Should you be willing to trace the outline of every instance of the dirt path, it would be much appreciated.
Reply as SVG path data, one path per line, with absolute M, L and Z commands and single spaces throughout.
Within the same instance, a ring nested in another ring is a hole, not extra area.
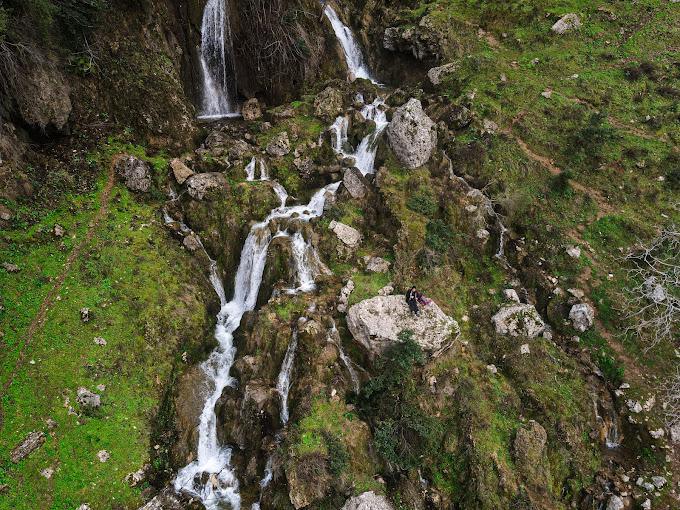
M 101 220 L 107 215 L 111 192 L 115 179 L 114 167 L 118 157 L 114 155 L 109 168 L 106 183 L 100 197 L 101 202 L 99 209 L 88 225 L 88 229 L 85 235 L 69 254 L 61 272 L 54 282 L 52 287 L 42 302 L 36 315 L 31 322 L 28 328 L 15 365 L 4 384 L 0 393 L 0 426 L 2 426 L 4 413 L 2 409 L 2 399 L 12 384 L 17 372 L 23 365 L 27 349 L 31 343 L 36 333 L 45 322 L 48 311 L 52 305 L 72 267 L 84 248 L 92 238 Z

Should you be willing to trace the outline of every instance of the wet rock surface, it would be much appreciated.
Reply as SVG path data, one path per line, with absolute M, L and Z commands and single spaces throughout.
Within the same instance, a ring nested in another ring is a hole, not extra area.
M 123 181 L 126 187 L 132 191 L 144 193 L 150 191 L 152 185 L 151 172 L 149 165 L 141 159 L 131 155 L 127 155 L 119 157 L 115 164 L 115 169 L 116 173 Z

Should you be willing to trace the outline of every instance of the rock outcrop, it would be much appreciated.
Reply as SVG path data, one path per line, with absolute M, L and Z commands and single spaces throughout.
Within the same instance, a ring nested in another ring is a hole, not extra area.
M 368 181 L 366 179 L 357 168 L 352 167 L 346 170 L 343 177 L 343 185 L 352 198 L 359 199 L 363 198 L 369 193 L 370 189 Z
M 569 317 L 575 330 L 580 332 L 584 332 L 593 326 L 594 320 L 594 311 L 592 307 L 585 303 L 581 303 L 572 306 L 569 313 Z
M 496 333 L 515 337 L 520 336 L 531 338 L 535 338 L 544 331 L 546 326 L 544 322 L 533 305 L 527 304 L 515 304 L 501 308 L 491 319 L 495 327 Z
M 430 159 L 431 155 L 437 144 L 437 135 L 435 123 L 424 113 L 420 100 L 413 98 L 396 110 L 387 130 L 390 146 L 401 163 L 409 169 L 413 169 L 423 165 Z
M 349 248 L 355 248 L 359 246 L 362 237 L 360 232 L 351 226 L 333 220 L 329 225 L 330 230 L 334 232 L 337 237 L 343 244 Z
M 20 112 L 25 122 L 42 130 L 52 127 L 60 132 L 66 125 L 72 110 L 69 86 L 55 64 L 44 63 L 40 65 L 33 65 L 27 68 L 28 74 L 24 77 L 25 85 L 17 95 L 17 100 Z
M 170 164 L 174 177 L 178 184 L 182 184 L 190 177 L 195 173 L 183 162 L 180 159 L 176 158 L 171 160 Z
M 384 495 L 376 495 L 373 491 L 369 491 L 348 499 L 342 508 L 342 510 L 393 510 L 393 507 Z
M 436 86 L 441 84 L 446 77 L 451 75 L 460 69 L 460 65 L 456 62 L 452 62 L 447 64 L 429 69 L 427 73 L 428 79 L 430 80 L 431 84 Z
M 555 34 L 561 35 L 569 31 L 580 28 L 581 22 L 577 14 L 573 13 L 570 13 L 565 15 L 552 26 L 551 29 Z
M 189 196 L 198 200 L 202 200 L 215 191 L 223 189 L 227 189 L 228 185 L 226 178 L 223 174 L 216 172 L 207 173 L 195 174 L 186 180 Z
M 332 87 L 327 87 L 317 95 L 314 101 L 314 105 L 315 115 L 327 121 L 331 120 L 342 113 L 343 109 L 343 96 L 340 90 Z
M 29 434 L 22 442 L 11 451 L 10 456 L 12 462 L 17 463 L 19 462 L 41 446 L 45 441 L 45 433 L 38 431 L 34 431 Z
M 116 173 L 123 181 L 125 185 L 129 190 L 137 192 L 147 192 L 151 189 L 152 183 L 150 167 L 146 162 L 132 155 L 126 155 L 118 158 L 115 164 L 115 169 Z
M 281 157 L 286 155 L 290 152 L 291 148 L 288 133 L 284 131 L 273 137 L 266 147 L 266 152 L 270 155 L 276 157 Z
M 412 331 L 414 341 L 419 344 L 424 351 L 434 353 L 443 347 L 459 330 L 457 322 L 446 314 L 433 302 L 420 308 L 420 315 L 414 316 L 410 311 L 403 295 L 389 295 L 387 296 L 377 296 L 360 302 L 349 308 L 347 316 L 347 324 L 355 340 L 365 347 L 372 357 L 382 354 L 386 349 L 399 342 L 399 334 L 406 329 Z
M 262 117 L 262 111 L 259 102 L 256 98 L 251 98 L 244 102 L 241 109 L 242 116 L 245 121 L 251 121 L 256 120 Z

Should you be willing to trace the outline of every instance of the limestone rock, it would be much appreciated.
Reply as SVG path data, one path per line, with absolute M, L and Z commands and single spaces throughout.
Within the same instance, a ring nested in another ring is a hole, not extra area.
M 6 272 L 11 273 L 16 273 L 20 271 L 20 267 L 17 265 L 12 263 L 4 262 L 3 261 L 2 266 Z
M 574 29 L 577 29 L 581 26 L 581 22 L 578 16 L 574 13 L 570 13 L 565 15 L 552 26 L 551 30 L 556 34 L 561 35 L 565 33 Z
M 612 495 L 609 499 L 606 508 L 606 510 L 622 510 L 626 507 L 621 497 L 617 495 Z
M 108 451 L 104 450 L 100 450 L 97 454 L 97 456 L 98 460 L 102 463 L 104 463 L 108 461 L 110 457 L 110 453 Z
M 517 293 L 514 289 L 510 288 L 508 289 L 504 289 L 503 292 L 504 297 L 509 301 L 511 301 L 515 303 L 520 303 L 520 301 L 519 297 Z
M 469 126 L 473 120 L 474 116 L 471 110 L 466 107 L 462 105 L 455 105 L 451 110 L 446 119 L 451 128 L 458 130 L 463 129 Z
M 530 338 L 534 338 L 541 334 L 545 329 L 545 324 L 533 305 L 527 304 L 516 304 L 501 308 L 492 318 L 496 333 L 515 337 L 520 336 L 524 336 Z
M 132 191 L 139 192 L 148 192 L 152 185 L 151 171 L 148 164 L 135 156 L 129 155 L 125 155 L 118 158 L 115 164 L 115 169 L 116 173 L 123 181 L 126 187 Z
M 72 109 L 72 104 L 69 96 L 70 90 L 66 81 L 58 66 L 45 63 L 44 65 L 31 65 L 26 67 L 25 85 L 17 95 L 17 102 L 21 115 L 26 123 L 39 128 L 43 130 L 50 126 L 60 131 L 65 127 Z
M 428 78 L 432 84 L 436 86 L 441 84 L 442 80 L 447 77 L 459 70 L 460 68 L 459 64 L 455 62 L 447 64 L 429 69 L 427 73 Z
M 350 248 L 355 248 L 359 246 L 362 237 L 360 232 L 351 226 L 332 220 L 329 227 L 344 245 Z
M 17 463 L 19 462 L 41 446 L 45 441 L 45 433 L 38 431 L 33 431 L 17 446 L 11 451 L 10 456 L 12 462 Z
M 216 172 L 206 173 L 195 174 L 186 180 L 187 184 L 189 195 L 198 200 L 202 200 L 213 191 L 227 189 L 228 185 L 226 178 L 223 174 Z
M 415 58 L 422 61 L 427 60 L 437 59 L 442 52 L 442 42 L 433 27 L 429 16 L 424 16 L 417 26 L 395 27 L 389 27 L 385 29 L 383 36 L 383 47 L 389 51 L 398 52 L 409 53 Z
M 373 491 L 369 491 L 348 499 L 342 508 L 342 510 L 393 510 L 393 507 L 386 497 L 381 495 L 376 495 Z
M 197 510 L 205 508 L 200 502 L 188 495 L 178 494 L 174 491 L 172 487 L 166 487 L 156 496 L 137 510 Z
M 593 326 L 594 320 L 594 309 L 589 305 L 584 303 L 573 305 L 569 313 L 569 317 L 575 330 L 580 332 L 584 332 Z
M 566 253 L 571 257 L 576 259 L 580 258 L 581 254 L 581 250 L 579 247 L 575 246 L 570 246 L 566 248 Z
M 357 168 L 353 167 L 346 170 L 343 177 L 343 185 L 353 199 L 358 199 L 363 198 L 368 194 L 370 185 L 366 179 Z
M 79 310 L 81 321 L 85 323 L 90 321 L 91 318 L 90 309 L 85 307 Z
M 12 219 L 13 215 L 12 211 L 6 206 L 2 204 L 0 204 L 0 220 L 4 221 L 8 221 Z
M 90 411 L 98 409 L 101 405 L 101 399 L 100 395 L 92 392 L 86 388 L 80 387 L 77 392 L 77 397 L 76 402 L 86 411 Z
M 398 336 L 401 331 L 408 330 L 413 331 L 413 338 L 421 347 L 425 351 L 432 353 L 442 348 L 451 337 L 459 331 L 457 322 L 446 314 L 433 302 L 420 308 L 420 316 L 415 316 L 411 313 L 403 295 L 389 295 L 375 297 L 361 301 L 349 308 L 347 319 L 348 326 L 355 340 L 365 347 L 372 356 L 379 355 L 387 348 L 399 342 Z
M 435 123 L 426 115 L 419 100 L 412 97 L 408 102 L 396 109 L 387 131 L 390 146 L 401 163 L 408 168 L 412 169 L 424 165 L 429 159 L 437 143 L 437 135 Z
M 170 163 L 171 168 L 174 176 L 178 184 L 182 184 L 190 177 L 195 174 L 187 165 L 178 158 L 174 158 Z
M 184 237 L 183 242 L 184 247 L 191 252 L 195 252 L 201 248 L 201 244 L 200 240 L 196 234 L 192 232 Z
M 251 121 L 256 120 L 262 117 L 262 111 L 261 107 L 257 98 L 252 98 L 245 101 L 242 106 L 241 112 L 242 116 L 245 121 Z
M 389 270 L 390 262 L 380 257 L 374 256 L 365 256 L 364 259 L 366 266 L 366 271 L 376 273 L 387 273 Z
M 340 90 L 332 87 L 327 87 L 316 96 L 314 103 L 315 115 L 325 120 L 330 121 L 342 113 L 343 109 L 343 96 Z
M 53 228 L 53 232 L 54 236 L 58 238 L 62 238 L 65 234 L 66 233 L 65 228 L 58 224 L 55 224 Z
M 275 135 L 267 145 L 265 151 L 270 155 L 276 157 L 281 157 L 286 155 L 290 152 L 291 148 L 289 138 L 287 132 L 284 131 L 276 135 Z

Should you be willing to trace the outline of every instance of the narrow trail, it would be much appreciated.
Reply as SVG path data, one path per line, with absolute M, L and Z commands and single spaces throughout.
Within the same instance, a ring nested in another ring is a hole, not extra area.
M 17 373 L 24 363 L 27 349 L 30 345 L 35 335 L 44 324 L 49 310 L 62 287 L 70 271 L 84 248 L 92 238 L 101 220 L 107 215 L 111 193 L 115 180 L 114 166 L 120 155 L 113 157 L 109 167 L 106 183 L 100 196 L 100 206 L 97 212 L 88 225 L 88 229 L 85 235 L 72 250 L 65 262 L 61 272 L 54 282 L 52 287 L 42 302 L 37 313 L 31 322 L 26 333 L 16 362 L 8 378 L 4 383 L 0 392 L 0 427 L 4 421 L 4 413 L 2 407 L 2 400 L 13 383 Z

